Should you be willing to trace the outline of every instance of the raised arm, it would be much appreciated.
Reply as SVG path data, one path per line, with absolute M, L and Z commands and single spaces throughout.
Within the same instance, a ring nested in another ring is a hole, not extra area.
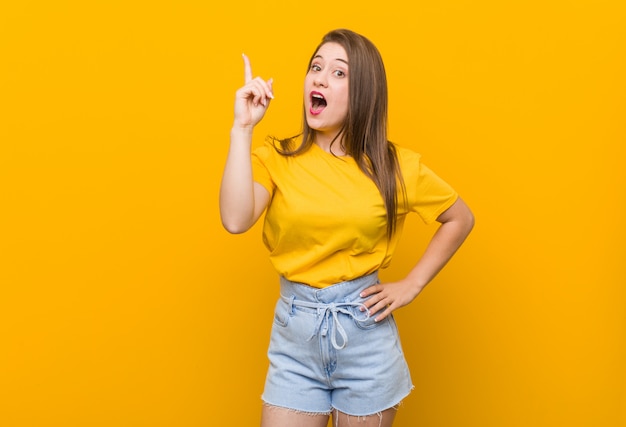
M 251 158 L 251 152 L 252 138 L 254 126 L 260 122 L 268 108 L 270 101 L 273 97 L 272 88 L 272 79 L 266 81 L 258 77 L 252 78 L 251 66 L 248 57 L 243 54 L 245 83 L 236 93 L 234 113 L 234 121 L 230 135 L 230 144 L 221 184 L 220 193 L 220 212 L 222 223 L 226 230 L 232 233 L 243 233 L 253 226 L 267 206 L 270 196 L 267 190 L 259 184 L 253 181 Z

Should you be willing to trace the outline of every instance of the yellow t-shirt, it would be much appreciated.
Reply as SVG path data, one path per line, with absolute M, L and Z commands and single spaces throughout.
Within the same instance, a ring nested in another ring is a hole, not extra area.
M 314 144 L 305 152 L 294 157 L 283 156 L 276 151 L 269 141 L 254 151 L 252 157 L 254 180 L 266 188 L 271 196 L 263 228 L 263 240 L 270 253 L 270 260 L 279 274 L 290 280 L 321 288 L 368 274 L 387 266 L 390 262 L 402 229 L 408 211 L 416 212 L 425 223 L 431 223 L 458 198 L 455 190 L 420 162 L 420 154 L 397 146 L 399 162 L 405 183 L 408 203 L 405 209 L 400 195 L 397 230 L 390 242 L 387 237 L 386 213 L 382 197 L 374 182 L 361 171 L 352 157 L 335 157 Z

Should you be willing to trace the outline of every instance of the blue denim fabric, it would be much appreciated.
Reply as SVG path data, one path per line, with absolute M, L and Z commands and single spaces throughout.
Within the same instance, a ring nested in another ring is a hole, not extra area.
M 374 322 L 374 316 L 370 317 L 368 311 L 361 311 L 365 299 L 358 296 L 362 290 L 378 282 L 377 272 L 372 274 L 321 289 L 289 281 L 282 277 L 280 282 L 281 298 L 277 301 L 268 353 L 270 363 L 262 399 L 268 404 L 308 413 L 329 413 L 334 409 L 351 415 L 362 416 L 376 413 L 397 405 L 413 388 L 408 367 L 402 351 L 395 320 L 390 316 L 380 322 Z

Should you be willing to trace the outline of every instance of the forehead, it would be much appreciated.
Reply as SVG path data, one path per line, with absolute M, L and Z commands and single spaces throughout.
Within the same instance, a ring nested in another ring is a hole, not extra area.
M 321 58 L 327 61 L 335 61 L 337 60 L 346 63 L 348 62 L 348 58 L 345 49 L 340 44 L 333 42 L 329 42 L 322 45 L 315 54 L 314 58 Z

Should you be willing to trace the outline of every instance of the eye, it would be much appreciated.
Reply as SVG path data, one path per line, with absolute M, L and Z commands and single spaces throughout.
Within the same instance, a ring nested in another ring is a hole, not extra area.
M 321 67 L 317 64 L 315 63 L 311 65 L 311 71 L 317 71 L 315 72 L 321 71 Z
M 346 75 L 346 73 L 344 71 L 340 70 L 335 70 L 334 73 L 335 76 L 340 77 L 345 77 Z

